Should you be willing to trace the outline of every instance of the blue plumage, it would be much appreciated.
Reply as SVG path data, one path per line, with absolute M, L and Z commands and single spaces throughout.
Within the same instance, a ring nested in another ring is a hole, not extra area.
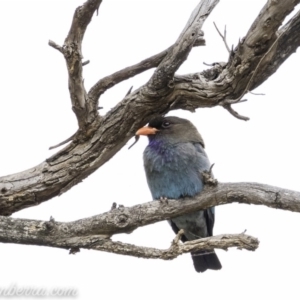
M 154 199 L 159 199 L 160 197 L 164 197 L 176 199 L 186 196 L 193 196 L 198 193 L 203 189 L 203 184 L 199 177 L 201 171 L 209 169 L 210 165 L 204 151 L 200 147 L 199 145 L 191 143 L 182 143 L 173 145 L 167 144 L 166 145 L 161 141 L 150 141 L 144 152 L 144 162 L 148 184 Z
M 175 117 L 158 117 L 151 121 L 148 127 L 141 128 L 136 134 L 147 135 L 149 139 L 149 143 L 144 152 L 144 164 L 148 185 L 154 199 L 166 198 L 177 199 L 198 194 L 203 188 L 203 184 L 201 172 L 210 168 L 210 162 L 204 150 L 204 143 L 196 128 L 187 120 Z M 180 229 L 184 229 L 183 242 L 213 235 L 214 216 L 214 208 L 209 209 L 200 211 L 177 217 L 169 221 L 172 228 L 176 234 Z M 221 265 L 214 251 L 208 252 L 200 251 L 196 253 L 192 253 L 194 264 L 196 271 L 202 272 L 208 269 L 220 269 Z

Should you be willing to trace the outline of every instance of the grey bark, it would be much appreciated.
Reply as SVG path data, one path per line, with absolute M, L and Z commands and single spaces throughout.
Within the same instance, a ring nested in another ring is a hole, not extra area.
M 99 80 L 90 90 L 86 91 L 82 75 L 82 45 L 84 34 L 94 14 L 101 6 L 102 0 L 89 0 L 75 11 L 72 24 L 63 46 L 58 45 L 51 40 L 48 44 L 64 55 L 69 76 L 69 87 L 73 110 L 78 120 L 78 129 L 70 144 L 40 164 L 28 170 L 0 178 L 0 215 L 7 216 L 24 208 L 39 204 L 65 192 L 91 174 L 115 155 L 129 140 L 140 126 L 144 125 L 153 117 L 179 108 L 194 111 L 196 108 L 222 106 L 236 117 L 245 120 L 249 118 L 241 116 L 233 110 L 232 105 L 241 101 L 244 95 L 267 80 L 298 47 L 300 43 L 299 27 L 300 11 L 285 25 L 281 27 L 283 21 L 300 1 L 296 0 L 276 1 L 268 0 L 246 35 L 229 55 L 228 61 L 215 63 L 213 67 L 202 72 L 180 76 L 175 74 L 193 47 L 205 44 L 201 27 L 219 0 L 202 0 L 195 9 L 182 32 L 174 44 L 160 53 Z M 221 184 L 214 188 L 211 193 L 205 192 L 193 200 L 179 202 L 173 201 L 162 210 L 158 203 L 145 204 L 131 208 L 118 209 L 105 214 L 83 220 L 67 223 L 19 220 L 6 217 L 1 218 L 0 241 L 68 248 L 91 247 L 95 238 L 99 247 L 99 238 L 109 248 L 112 242 L 108 237 L 116 233 L 127 232 L 139 227 L 195 210 L 226 203 L 235 202 L 258 204 L 299 212 L 299 193 L 258 184 L 240 183 L 238 184 Z M 156 68 L 154 74 L 145 85 L 126 95 L 123 100 L 104 116 L 100 116 L 98 109 L 99 98 L 108 89 L 118 83 L 143 72 L 151 68 Z M 134 252 L 130 246 L 123 245 L 124 249 L 129 246 L 128 254 Z M 210 247 L 213 237 L 203 247 Z M 54 237 L 53 232 L 59 235 L 59 241 Z
M 69 76 L 69 85 L 73 108 L 78 119 L 79 129 L 71 144 L 45 161 L 29 170 L 0 178 L 0 215 L 10 215 L 14 212 L 40 203 L 62 194 L 88 176 L 114 156 L 134 134 L 137 129 L 148 122 L 153 116 L 180 108 L 193 111 L 200 107 L 211 107 L 221 105 L 236 116 L 240 117 L 230 106 L 245 93 L 263 83 L 293 53 L 300 43 L 299 32 L 300 16 L 298 12 L 286 26 L 279 28 L 285 18 L 300 1 L 289 0 L 284 2 L 268 1 L 244 38 L 230 55 L 227 63 L 219 63 L 209 70 L 184 76 L 175 76 L 162 90 L 161 79 L 157 79 L 158 70 L 166 70 L 166 62 L 178 61 L 183 62 L 196 41 L 202 40 L 201 24 L 218 1 L 201 1 L 193 13 L 177 42 L 167 50 L 140 63 L 115 73 L 99 81 L 86 94 L 82 78 L 81 53 L 81 45 L 85 30 L 95 11 L 99 8 L 101 1 L 88 1 L 76 10 L 71 28 L 64 46 L 60 47 L 53 42 L 49 43 L 63 53 L 66 59 Z M 104 116 L 100 116 L 97 110 L 99 97 L 111 86 L 155 66 L 159 67 L 147 84 L 127 95 L 120 103 Z M 180 64 L 176 63 L 168 72 L 168 79 L 176 71 Z M 184 40 L 185 48 L 178 51 Z
M 198 210 L 214 206 L 236 202 L 247 204 L 264 205 L 268 207 L 300 212 L 300 192 L 293 191 L 256 183 L 220 183 L 214 187 L 206 186 L 203 192 L 193 198 L 186 198 L 181 201 L 171 199 L 167 202 L 153 201 L 131 207 L 112 208 L 109 212 L 72 222 L 56 222 L 53 218 L 49 221 L 21 219 L 16 219 L 9 217 L 0 217 L 0 242 L 39 245 L 70 249 L 86 248 L 148 258 L 175 257 L 182 253 L 203 249 L 209 250 L 213 248 L 226 249 L 230 247 L 237 247 L 241 249 L 254 250 L 258 247 L 258 239 L 243 234 L 237 235 L 224 235 L 195 241 L 181 245 L 177 241 L 175 249 L 160 250 L 110 241 L 110 236 L 121 233 L 130 233 L 137 228 Z

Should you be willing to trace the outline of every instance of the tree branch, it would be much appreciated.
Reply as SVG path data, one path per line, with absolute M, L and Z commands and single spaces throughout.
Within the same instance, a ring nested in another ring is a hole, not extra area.
M 0 228 L 5 228 L 5 233 L 2 234 L 2 242 L 5 242 L 5 236 L 9 236 L 9 233 L 19 232 L 19 236 L 15 240 L 28 235 L 28 229 L 32 234 L 32 238 L 43 237 L 47 238 L 52 235 L 58 238 L 67 238 L 94 235 L 110 236 L 120 233 L 129 233 L 140 227 L 176 217 L 185 214 L 215 206 L 231 203 L 239 203 L 259 205 L 296 212 L 300 212 L 300 192 L 293 191 L 267 185 L 254 183 L 220 183 L 214 187 L 207 187 L 198 195 L 193 198 L 184 198 L 182 201 L 169 199 L 167 205 L 162 204 L 158 201 L 154 201 L 130 207 L 121 207 L 114 209 L 102 214 L 72 222 L 63 223 L 52 220 L 48 221 L 44 221 L 21 219 L 15 219 L 8 217 L 0 217 L 1 223 Z
M 129 233 L 138 228 L 144 226 L 192 212 L 214 206 L 237 202 L 248 204 L 262 205 L 296 212 L 300 212 L 300 192 L 293 191 L 256 183 L 220 183 L 214 187 L 206 186 L 203 192 L 193 198 L 186 198 L 182 200 L 169 200 L 167 204 L 162 204 L 158 201 L 153 201 L 131 207 L 125 207 L 115 208 L 103 214 L 71 222 L 57 222 L 52 219 L 48 221 L 21 219 L 15 219 L 8 217 L 0 217 L 0 242 L 49 246 L 70 249 L 73 253 L 75 249 L 84 248 L 148 258 L 172 259 L 180 254 L 202 249 L 210 250 L 215 248 L 226 249 L 232 246 L 249 250 L 255 250 L 258 245 L 257 239 L 244 235 L 224 235 L 187 242 L 182 245 L 178 243 L 179 237 L 175 239 L 169 250 L 161 250 L 136 246 L 117 242 L 113 242 L 108 238 L 117 233 Z
M 15 239 L 13 243 L 41 246 L 46 246 L 65 249 L 70 249 L 70 254 L 74 254 L 80 251 L 80 248 L 85 249 L 89 249 L 136 257 L 143 258 L 154 259 L 171 260 L 185 253 L 202 250 L 207 250 L 220 249 L 227 250 L 231 247 L 235 247 L 251 251 L 255 251 L 259 244 L 258 239 L 244 234 L 239 234 L 221 235 L 190 241 L 183 244 L 179 242 L 176 243 L 173 241 L 168 249 L 162 250 L 154 248 L 138 246 L 111 240 L 110 238 L 97 235 L 85 237 L 60 238 L 52 237 L 48 238 L 44 237 L 33 238 L 32 231 L 28 235 L 18 236 L 14 235 L 9 238 L 3 238 L 0 231 L 0 242 L 7 243 L 11 243 L 13 238 Z
M 226 28 L 226 24 L 224 30 L 224 34 L 221 33 L 217 26 L 215 22 L 213 22 L 214 25 L 218 33 L 222 39 L 226 48 L 226 49 L 228 52 L 229 54 L 231 51 L 227 43 L 226 37 L 227 33 Z
M 94 99 L 94 101 L 98 101 L 99 97 L 110 88 L 121 82 L 126 80 L 139 74 L 152 68 L 157 67 L 168 53 L 169 53 L 173 46 L 172 46 L 167 49 L 140 62 L 134 65 L 125 68 L 112 74 L 101 79 L 89 90 L 88 96 L 90 99 Z M 196 42 L 195 41 L 194 47 L 199 46 L 205 46 L 205 40 L 200 36 Z
M 53 42 L 49 40 L 49 45 L 62 52 L 64 55 L 66 61 L 69 78 L 69 88 L 72 104 L 72 108 L 77 118 L 79 127 L 82 130 L 86 131 L 86 126 L 92 123 L 98 116 L 98 112 L 95 106 L 88 99 L 87 93 L 84 86 L 82 72 L 83 60 L 82 49 L 82 42 L 87 27 L 90 22 L 95 11 L 98 11 L 100 5 L 103 0 L 88 0 L 81 6 L 76 9 L 73 17 L 72 24 L 67 37 L 66 38 L 63 47 L 59 47 Z
M 221 249 L 226 250 L 230 247 L 236 247 L 239 249 L 244 249 L 252 251 L 256 250 L 258 246 L 259 242 L 257 239 L 245 234 L 241 234 L 237 235 L 220 235 L 202 239 L 186 242 L 184 244 L 178 243 L 172 243 L 169 249 L 163 250 L 153 248 L 136 246 L 119 242 L 113 242 L 109 239 L 103 240 L 97 245 L 92 246 L 94 250 L 98 250 L 117 254 L 128 255 L 137 257 L 157 259 L 170 260 L 175 258 L 182 254 L 202 250 L 206 250 Z
M 160 64 L 149 81 L 147 85 L 150 94 L 154 93 L 163 94 L 169 91 L 170 88 L 173 88 L 173 78 L 175 73 L 181 65 L 187 58 L 194 44 L 198 37 L 204 22 L 219 1 L 220 0 L 202 0 L 194 10 L 186 26 L 180 35 L 176 42 Z
M 93 117 L 95 105 L 93 97 L 88 103 L 87 108 L 82 110 L 83 114 L 81 120 L 85 120 L 80 126 L 79 133 L 83 133 L 76 143 L 72 143 L 39 165 L 26 171 L 0 178 L 0 215 L 9 215 L 21 209 L 41 203 L 65 192 L 88 176 L 114 156 L 127 142 L 135 133 L 137 129 L 144 125 L 154 116 L 164 114 L 175 109 L 184 109 L 192 111 L 200 107 L 212 107 L 224 104 L 225 100 L 236 99 L 244 92 L 256 67 L 260 65 L 250 90 L 265 81 L 271 73 L 279 67 L 299 45 L 299 13 L 286 25 L 277 31 L 281 23 L 299 1 L 288 0 L 283 2 L 269 1 L 253 24 L 244 40 L 241 41 L 227 63 L 214 64 L 213 68 L 199 73 L 182 76 L 174 76 L 173 88 L 168 87 L 169 93 L 157 101 L 158 94 L 149 93 L 148 85 L 143 86 L 127 95 L 123 100 L 100 119 Z M 72 28 L 78 28 L 74 25 L 82 16 L 86 18 L 79 33 L 71 29 L 67 39 L 67 47 L 70 51 L 70 56 L 67 61 L 70 76 L 74 73 L 74 83 L 71 87 L 72 95 L 77 95 L 78 105 L 85 103 L 86 96 L 82 81 L 76 81 L 82 75 L 81 56 L 81 49 L 77 44 L 70 43 L 77 35 L 81 46 L 82 37 L 92 14 L 102 1 L 87 2 L 75 12 Z M 166 78 L 175 72 L 178 65 L 174 60 L 183 61 L 190 50 L 191 45 L 195 42 L 191 31 L 191 27 L 198 30 L 205 17 L 198 13 L 188 24 L 173 51 L 164 58 L 170 62 L 174 61 L 175 65 L 165 73 Z M 190 37 L 186 46 L 180 48 L 185 33 Z M 279 34 L 278 44 L 272 51 L 268 52 Z M 155 76 L 150 80 L 162 83 L 165 79 L 156 81 L 157 71 Z M 87 6 L 88 2 L 93 2 L 92 6 Z M 82 128 L 83 124 L 88 124 L 86 128 Z M 167 66 L 162 62 L 159 68 L 163 66 Z M 261 60 L 267 52 L 265 59 Z M 74 87 L 78 84 L 78 90 Z M 78 114 L 82 111 L 78 108 Z M 83 13 L 87 9 L 88 13 Z
M 63 53 L 63 51 L 62 47 L 55 43 L 54 41 L 50 40 L 49 39 L 48 45 L 59 51 L 59 52 Z
M 261 70 L 262 62 L 268 56 L 276 49 L 275 45 L 279 42 L 279 36 L 282 34 L 277 32 L 287 15 L 291 13 L 294 8 L 300 1 L 289 0 L 284 2 L 278 2 L 269 0 L 265 5 L 247 33 L 246 37 L 242 39 L 234 51 L 232 56 L 230 57 L 227 69 L 228 74 L 227 75 L 235 78 L 232 84 L 233 91 L 230 95 L 238 95 L 232 99 L 241 98 L 240 95 L 242 95 L 249 90 L 253 89 L 253 84 L 251 84 L 253 74 Z
M 220 183 L 215 187 L 206 187 L 200 194 L 193 198 L 185 198 L 181 201 L 168 199 L 168 205 L 164 205 L 157 201 L 153 201 L 131 207 L 124 207 L 112 210 L 100 215 L 64 224 L 64 231 L 73 232 L 72 236 L 77 235 L 101 234 L 110 236 L 117 233 L 128 233 L 140 227 L 176 217 L 185 214 L 215 206 L 231 203 L 238 203 L 259 205 L 263 205 L 272 208 L 287 210 L 295 212 L 300 212 L 300 192 L 294 191 L 257 183 Z M 57 223 L 60 229 L 61 223 Z
M 253 83 L 251 89 L 255 88 L 268 79 L 271 75 L 275 73 L 284 62 L 294 53 L 300 45 L 300 37 L 299 33 L 300 29 L 300 11 L 298 11 L 290 21 L 277 31 L 278 39 L 275 49 L 265 57 L 264 61 L 261 64 L 259 70 L 256 75 L 253 79 Z

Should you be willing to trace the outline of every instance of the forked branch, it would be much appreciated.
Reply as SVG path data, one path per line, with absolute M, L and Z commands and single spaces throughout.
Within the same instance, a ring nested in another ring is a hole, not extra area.
M 251 90 L 266 80 L 297 48 L 300 44 L 299 29 L 299 11 L 286 26 L 279 28 L 286 17 L 300 1 L 300 0 L 273 1 L 269 0 L 245 36 L 230 56 L 228 62 L 215 64 L 210 70 L 182 76 L 174 74 L 185 59 L 193 46 L 198 43 L 202 35 L 200 31 L 202 24 L 218 1 L 203 0 L 199 3 L 179 38 L 167 53 L 123 70 L 101 80 L 86 94 L 82 78 L 82 62 L 81 45 L 85 30 L 94 13 L 102 2 L 89 0 L 76 10 L 70 31 L 63 47 L 50 43 L 57 49 L 63 51 L 67 64 L 69 75 L 69 83 L 72 105 L 78 119 L 79 127 L 75 143 L 71 143 L 63 149 L 40 164 L 26 171 L 6 176 L 0 178 L 0 215 L 9 215 L 24 208 L 39 204 L 67 191 L 91 174 L 109 160 L 124 146 L 140 127 L 146 124 L 154 116 L 164 114 L 176 109 L 194 110 L 201 107 L 212 107 L 223 105 L 229 99 L 238 99 L 246 91 Z M 157 69 L 148 83 L 133 91 L 105 115 L 100 118 L 98 112 L 98 96 L 112 85 L 112 81 L 121 81 L 134 75 L 146 70 L 148 62 L 152 66 L 157 65 Z M 227 102 L 229 111 L 239 116 L 230 106 Z
M 300 212 L 300 192 L 293 191 L 267 185 L 252 183 L 220 183 L 214 187 L 207 187 L 198 195 L 193 198 L 185 198 L 181 201 L 168 199 L 168 204 L 163 204 L 158 201 L 153 201 L 131 207 L 123 207 L 115 208 L 105 213 L 77 221 L 67 222 L 57 222 L 52 219 L 49 221 L 20 219 L 16 219 L 8 217 L 0 217 L 0 228 L 5 228 L 5 230 L 0 232 L 0 242 L 22 243 L 26 244 L 41 239 L 45 241 L 60 240 L 93 236 L 101 236 L 101 238 L 107 238 L 115 234 L 122 233 L 128 233 L 140 227 L 176 217 L 185 214 L 215 206 L 231 203 L 239 203 L 261 205 L 269 207 L 297 212 Z

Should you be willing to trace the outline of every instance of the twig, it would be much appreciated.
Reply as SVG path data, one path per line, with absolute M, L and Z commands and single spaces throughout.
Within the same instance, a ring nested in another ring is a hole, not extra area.
M 214 66 L 214 63 L 211 64 L 204 62 L 202 63 L 207 66 L 212 67 Z
M 84 61 L 82 64 L 82 66 L 84 66 L 90 63 L 90 60 L 86 60 L 88 61 Z
M 249 101 L 246 99 L 242 99 L 244 100 L 241 100 L 237 103 L 235 104 L 238 104 L 243 103 Z
M 265 58 L 273 49 L 276 44 L 280 38 L 284 33 L 284 30 L 275 40 L 269 49 L 262 57 L 257 65 L 250 78 L 242 94 L 236 99 L 228 100 L 230 99 L 225 100 L 224 102 L 227 104 L 234 104 L 239 102 L 248 91 L 249 93 L 249 89 L 258 70 L 261 64 Z
M 237 118 L 248 122 L 249 118 L 238 114 L 235 110 L 232 109 L 231 105 L 234 104 L 241 102 L 242 97 L 248 92 L 249 92 L 249 89 L 258 70 L 262 62 L 265 58 L 273 49 L 276 44 L 280 38 L 284 33 L 284 31 L 280 33 L 280 34 L 275 40 L 269 49 L 262 57 L 258 63 L 249 80 L 244 90 L 241 95 L 237 98 L 232 100 L 226 99 L 219 104 L 224 107 L 228 112 Z
M 244 116 L 241 115 L 234 110 L 232 109 L 231 104 L 225 103 L 227 104 L 222 105 L 224 109 L 225 109 L 231 114 L 238 119 L 246 121 L 251 120 L 248 117 Z
M 214 162 L 210 167 L 208 171 L 209 174 L 212 175 L 212 170 L 215 164 Z
M 181 239 L 184 234 L 184 230 L 182 229 L 180 229 L 173 240 L 171 244 L 172 245 L 177 245 L 179 244 Z
M 217 31 L 221 37 L 223 41 L 228 52 L 229 53 L 231 53 L 231 51 L 227 43 L 226 38 L 227 31 L 226 30 L 226 24 L 224 30 L 224 35 L 222 35 L 222 34 L 219 30 L 215 22 L 213 22 L 214 25 Z
M 52 47 L 62 53 L 63 53 L 62 47 L 55 43 L 54 41 L 50 40 L 49 39 L 48 45 Z
M 132 148 L 139 140 L 140 136 L 139 135 L 135 135 L 135 140 L 133 144 L 128 147 L 128 150 Z
M 133 87 L 132 85 L 126 94 L 125 97 L 127 97 L 131 92 L 133 88 Z
M 250 94 L 260 96 L 265 96 L 265 94 L 263 93 L 255 93 L 251 91 L 249 91 Z M 240 100 L 239 104 L 241 102 Z
M 167 54 L 154 72 L 147 84 L 147 87 L 151 94 L 153 90 L 158 96 L 162 96 L 170 91 L 174 87 L 169 85 L 170 81 L 173 80 L 174 74 L 186 59 L 190 52 L 193 47 L 194 43 L 197 39 L 199 33 L 206 19 L 210 14 L 219 1 L 220 0 L 202 0 L 196 7 L 192 13 L 185 27 L 175 43 L 172 47 L 171 51 Z
M 72 140 L 73 140 L 73 139 L 75 136 L 77 132 L 75 133 L 71 136 L 65 140 L 58 144 L 54 146 L 49 147 L 49 150 L 51 150 L 58 147 L 63 145 Z
M 201 173 L 204 183 L 205 184 L 207 184 L 211 186 L 217 186 L 218 182 L 217 179 L 214 178 L 212 173 L 212 169 L 214 166 L 214 164 L 212 164 L 209 169 L 210 170 L 205 170 L 202 172 Z

